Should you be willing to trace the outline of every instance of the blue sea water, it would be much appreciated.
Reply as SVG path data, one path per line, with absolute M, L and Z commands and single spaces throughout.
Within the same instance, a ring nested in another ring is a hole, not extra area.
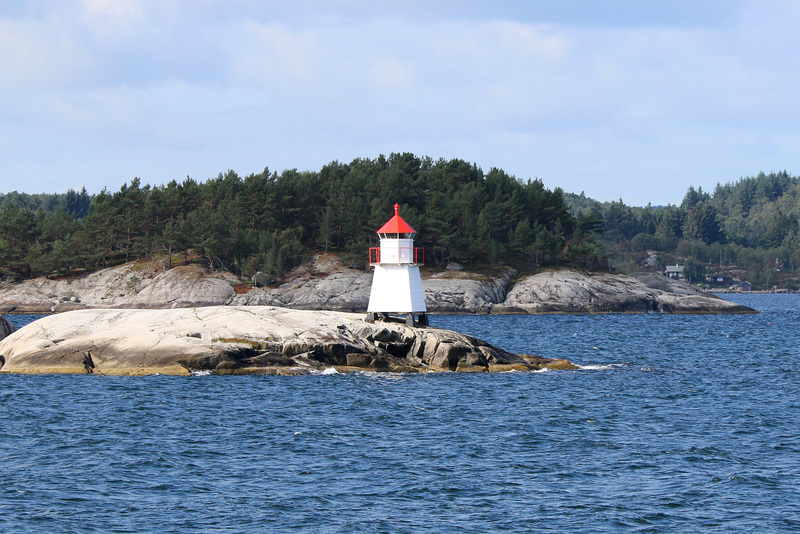
M 735 295 L 728 298 L 763 311 L 755 315 L 662 315 L 432 316 L 432 324 L 471 334 L 511 351 L 565 358 L 585 366 L 585 370 L 495 374 L 362 374 L 289 377 L 256 376 L 138 377 L 0 375 L 0 532 L 25 533 L 496 532 L 797 532 L 800 526 L 800 295 Z M 19 323 L 31 317 L 8 316 Z

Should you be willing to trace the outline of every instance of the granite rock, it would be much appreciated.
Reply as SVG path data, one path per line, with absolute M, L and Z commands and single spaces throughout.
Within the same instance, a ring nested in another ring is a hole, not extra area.
M 3 373 L 86 373 L 131 375 L 154 374 L 182 374 L 209 372 L 220 374 L 305 374 L 315 372 L 361 370 L 403 372 L 536 370 L 552 366 L 563 369 L 564 361 L 510 353 L 467 335 L 436 328 L 416 328 L 389 322 L 366 323 L 362 314 L 327 311 L 311 311 L 259 306 L 216 306 L 210 307 L 151 310 L 131 309 L 96 309 L 72 311 L 40 318 L 0 341 Z
M 754 311 L 750 308 L 730 302 L 710 293 L 701 292 L 685 282 L 670 279 L 658 274 L 623 275 L 603 273 L 591 275 L 571 270 L 559 270 L 539 273 L 517 282 L 509 292 L 502 304 L 493 308 L 491 313 L 555 313 L 649 312 L 653 311 L 673 313 L 749 313 Z
M 151 309 L 223 305 L 242 306 L 276 306 L 296 309 L 364 312 L 368 304 L 372 278 L 371 272 L 347 268 L 332 254 L 318 255 L 311 264 L 295 268 L 279 287 L 257 287 L 227 272 L 211 272 L 199 265 L 185 265 L 169 269 L 157 262 L 135 262 L 83 276 L 64 280 L 41 278 L 0 286 L 0 312 L 56 312 L 92 308 L 142 308 Z M 595 273 L 590 274 L 569 270 L 547 271 L 516 280 L 517 272 L 507 268 L 494 277 L 463 271 L 444 271 L 423 277 L 422 283 L 429 313 L 461 313 L 638 312 L 657 311 L 681 313 L 735 313 L 753 310 L 699 291 L 688 284 L 654 274 L 627 275 Z

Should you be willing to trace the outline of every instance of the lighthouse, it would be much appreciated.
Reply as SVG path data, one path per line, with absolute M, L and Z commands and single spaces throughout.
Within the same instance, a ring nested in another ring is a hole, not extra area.
M 376 318 L 386 320 L 392 315 L 405 315 L 407 325 L 412 326 L 416 324 L 427 326 L 426 307 L 419 269 L 424 260 L 422 249 L 414 247 L 415 230 L 399 216 L 399 204 L 394 204 L 395 215 L 377 231 L 381 246 L 370 248 L 370 265 L 375 268 L 368 307 L 367 322 L 373 322 Z M 418 314 L 418 319 L 415 324 L 414 314 Z

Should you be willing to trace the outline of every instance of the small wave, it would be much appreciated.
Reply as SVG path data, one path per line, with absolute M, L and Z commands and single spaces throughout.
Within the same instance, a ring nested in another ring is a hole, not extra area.
M 594 365 L 576 365 L 582 370 L 609 370 L 614 369 L 625 366 L 625 364 L 596 364 Z
M 334 367 L 330 367 L 323 370 L 322 370 L 320 374 L 324 375 L 328 375 L 339 374 L 339 373 Z
M 358 371 L 358 375 L 364 376 L 370 378 L 384 380 L 404 380 L 407 376 L 408 373 L 396 372 L 390 372 L 382 371 L 380 372 L 368 370 Z
M 208 376 L 212 374 L 212 370 L 201 370 L 199 371 L 190 371 L 191 376 L 198 376 L 196 377 L 203 376 Z

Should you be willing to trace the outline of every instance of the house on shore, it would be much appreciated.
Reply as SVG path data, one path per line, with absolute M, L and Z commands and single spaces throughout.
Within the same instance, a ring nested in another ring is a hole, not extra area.
M 720 273 L 714 273 L 716 274 L 706 275 L 706 282 L 713 286 L 729 286 L 734 282 L 731 276 L 726 274 Z
M 744 292 L 748 292 L 752 291 L 752 284 L 746 281 L 739 281 L 730 286 L 730 289 L 734 291 Z
M 665 270 L 664 275 L 672 279 L 684 279 L 683 270 L 683 265 L 679 264 L 674 265 L 667 265 Z

